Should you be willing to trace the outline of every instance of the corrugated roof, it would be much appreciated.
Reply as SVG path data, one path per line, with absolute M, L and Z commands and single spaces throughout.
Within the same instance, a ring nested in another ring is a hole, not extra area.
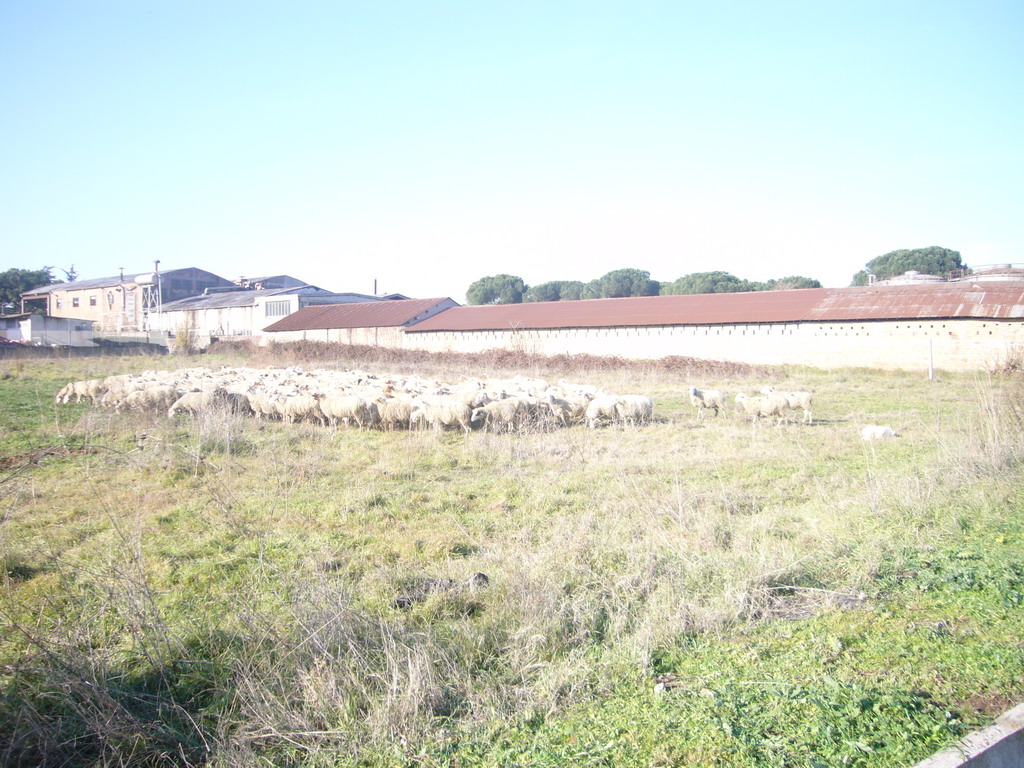
M 145 273 L 124 274 L 123 278 L 119 276 L 96 278 L 57 283 L 38 287 L 22 293 L 23 297 L 42 295 L 48 294 L 54 290 L 84 290 L 101 288 L 118 285 L 123 282 L 130 283 L 143 274 L 151 274 Z
M 407 332 L 490 330 L 721 324 L 936 318 L 1024 318 L 1024 284 L 952 284 L 797 290 L 626 298 L 462 307 L 450 309 L 409 328 Z
M 449 330 L 503 330 L 513 328 L 551 328 L 645 326 L 688 324 L 791 322 L 810 310 L 828 289 L 798 290 L 621 298 L 462 307 L 450 309 L 411 328 L 410 332 Z
M 21 296 L 26 298 L 45 295 L 55 290 L 88 290 L 115 286 L 124 283 L 133 283 L 139 276 L 154 274 L 151 270 L 146 272 L 120 275 L 58 283 L 34 288 L 21 294 Z M 164 271 L 159 274 L 166 277 L 196 268 L 189 267 Z M 228 285 L 227 280 L 200 269 L 198 271 L 218 278 Z
M 375 301 L 329 305 L 311 306 L 301 309 L 267 327 L 266 332 L 330 329 L 404 326 L 420 315 L 433 309 L 443 302 L 452 301 L 447 298 Z
M 218 292 L 190 297 L 163 304 L 161 310 L 165 312 L 236 307 L 254 306 L 258 298 L 299 292 L 303 288 L 313 288 L 313 286 L 303 286 L 299 288 L 285 288 L 261 290 L 246 290 L 242 289 Z
M 915 285 L 875 286 L 829 290 L 826 296 L 805 318 L 810 321 L 823 320 L 940 319 L 949 318 L 1016 319 L 1024 317 L 1024 282 L 980 282 L 976 284 L 965 281 L 953 283 Z

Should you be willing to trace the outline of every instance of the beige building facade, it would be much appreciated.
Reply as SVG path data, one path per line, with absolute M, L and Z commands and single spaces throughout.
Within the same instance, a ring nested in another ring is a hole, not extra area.
M 91 320 L 98 332 L 150 331 L 150 317 L 154 315 L 162 304 L 201 294 L 207 289 L 232 286 L 231 282 L 204 270 L 193 268 L 187 268 L 161 272 L 129 274 L 48 285 L 22 293 L 22 309 L 42 309 L 45 314 L 54 317 Z

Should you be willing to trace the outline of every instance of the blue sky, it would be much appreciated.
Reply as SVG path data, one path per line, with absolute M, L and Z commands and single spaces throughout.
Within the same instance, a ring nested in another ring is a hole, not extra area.
M 11 2 L 0 3 L 0 268 L 76 267 L 82 278 L 140 271 L 197 265 L 228 278 L 284 273 L 339 291 L 385 291 L 463 299 L 466 287 L 481 276 L 507 271 L 535 284 L 556 279 L 592 279 L 621 266 L 643 268 L 660 281 L 717 268 L 753 280 L 801 273 L 838 287 L 874 256 L 898 248 L 939 245 L 960 250 L 969 265 L 1024 261 L 1024 3 L 1016 2 L 404 2 Z

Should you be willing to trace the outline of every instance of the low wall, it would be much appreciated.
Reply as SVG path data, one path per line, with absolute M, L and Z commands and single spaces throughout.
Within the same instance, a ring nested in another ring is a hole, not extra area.
M 917 764 L 914 768 L 1018 768 L 1024 765 L 1024 705 L 1020 705 L 999 717 L 992 726 L 977 731 L 964 738 L 955 746 L 939 753 Z
M 398 327 L 380 327 L 374 328 L 314 329 L 310 330 L 265 332 L 259 337 L 260 345 L 276 342 L 312 341 L 346 344 L 380 346 L 392 348 L 403 348 L 405 342 L 402 329 Z

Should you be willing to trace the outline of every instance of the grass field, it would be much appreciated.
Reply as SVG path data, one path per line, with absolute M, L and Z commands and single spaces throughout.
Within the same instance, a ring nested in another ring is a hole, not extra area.
M 341 349 L 323 349 L 303 365 L 412 370 L 452 381 L 461 373 L 558 377 L 655 397 L 654 424 L 505 435 L 360 431 L 260 421 L 219 413 L 175 421 L 52 401 L 66 381 L 158 367 L 292 364 L 294 352 L 261 352 L 257 358 L 213 354 L 191 359 L 138 357 L 0 361 L 0 764 L 16 766 L 198 765 L 227 766 L 909 766 L 1024 699 L 1024 483 L 1024 380 L 1018 375 L 941 375 L 937 381 L 906 373 L 646 366 L 493 358 L 348 359 Z M 753 428 L 731 408 L 721 418 L 698 421 L 686 395 L 690 384 L 751 393 L 766 384 L 815 391 L 815 424 Z M 489 576 L 488 588 L 438 590 L 406 609 L 394 602 L 430 578 L 464 581 L 478 571 Z M 901 437 L 868 445 L 858 438 L 861 425 L 891 424 Z

